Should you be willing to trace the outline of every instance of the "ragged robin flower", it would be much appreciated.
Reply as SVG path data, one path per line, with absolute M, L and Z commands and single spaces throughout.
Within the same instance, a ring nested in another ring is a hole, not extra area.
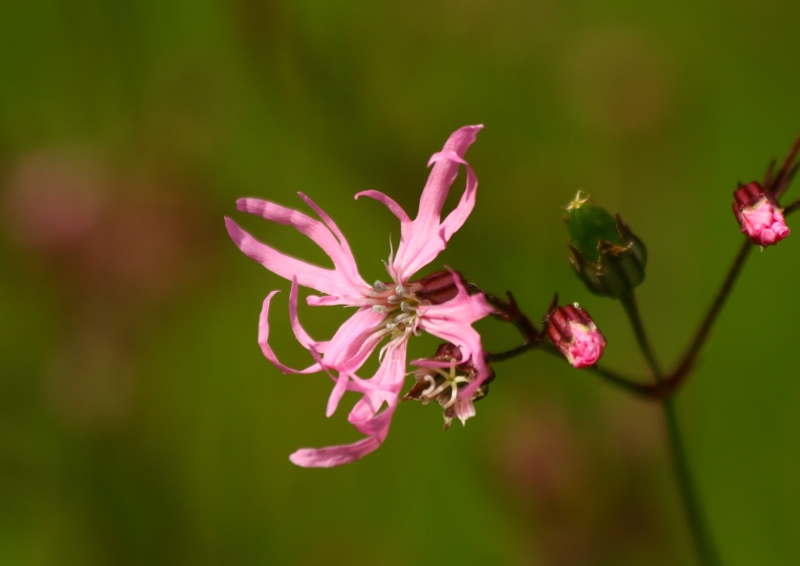
M 352 444 L 296 451 L 290 456 L 291 462 L 304 467 L 330 467 L 354 461 L 375 450 L 385 439 L 406 373 L 406 346 L 411 336 L 426 332 L 458 346 L 464 362 L 470 361 L 475 367 L 475 379 L 457 392 L 458 399 L 471 399 L 489 375 L 484 360 L 480 336 L 470 325 L 493 311 L 482 294 L 470 295 L 458 274 L 448 270 L 417 280 L 412 279 L 415 273 L 435 259 L 466 220 L 475 205 L 477 178 L 463 157 L 482 126 L 466 126 L 453 133 L 440 151 L 431 157 L 432 170 L 421 196 L 418 214 L 413 221 L 392 198 L 375 190 L 356 194 L 380 201 L 401 221 L 401 235 L 397 254 L 390 253 L 386 268 L 391 281 L 368 284 L 360 276 L 348 243 L 332 219 L 304 194 L 299 195 L 323 222 L 318 221 L 300 212 L 263 200 L 244 198 L 237 201 L 238 209 L 281 224 L 290 225 L 313 240 L 332 260 L 334 269 L 322 268 L 288 256 L 256 240 L 227 217 L 228 234 L 244 253 L 274 273 L 292 282 L 289 303 L 290 321 L 296 338 L 312 355 L 315 363 L 302 370 L 292 369 L 279 362 L 269 344 L 268 310 L 274 291 L 265 298 L 260 318 L 258 341 L 265 356 L 284 373 L 309 373 L 326 372 L 334 382 L 325 413 L 332 416 L 345 391 L 354 391 L 362 395 L 347 418 L 366 438 Z M 329 341 L 314 341 L 301 326 L 297 314 L 298 286 L 308 287 L 323 295 L 307 297 L 310 306 L 342 305 L 358 309 L 337 331 Z M 466 188 L 454 210 L 442 221 L 441 214 L 445 200 L 462 164 L 466 169 Z M 379 353 L 380 367 L 372 378 L 363 379 L 356 373 L 379 344 L 385 341 Z

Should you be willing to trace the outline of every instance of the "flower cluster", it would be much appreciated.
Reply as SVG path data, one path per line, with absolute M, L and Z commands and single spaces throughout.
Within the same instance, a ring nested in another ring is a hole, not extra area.
M 299 195 L 321 220 L 316 220 L 300 212 L 263 200 L 244 198 L 237 201 L 238 209 L 274 222 L 292 226 L 315 242 L 332 260 L 335 269 L 322 268 L 288 256 L 257 240 L 226 217 L 228 233 L 241 251 L 274 273 L 292 282 L 288 305 L 291 325 L 297 339 L 312 355 L 314 363 L 305 369 L 297 370 L 280 363 L 270 346 L 268 316 L 270 302 L 277 291 L 270 293 L 264 301 L 259 324 L 259 343 L 265 356 L 284 373 L 327 373 L 335 383 L 327 404 L 327 416 L 334 414 L 345 391 L 353 391 L 362 395 L 348 416 L 349 423 L 367 437 L 355 443 L 316 449 L 301 449 L 289 456 L 292 462 L 303 467 L 330 467 L 354 461 L 375 450 L 385 440 L 406 374 L 406 347 L 411 336 L 426 332 L 455 345 L 460 353 L 458 363 L 470 363 L 475 370 L 471 382 L 456 392 L 456 399 L 471 400 L 490 374 L 486 367 L 480 336 L 470 325 L 493 312 L 482 293 L 470 294 L 458 274 L 446 270 L 420 280 L 411 279 L 419 270 L 434 260 L 469 216 L 475 204 L 477 179 L 464 157 L 482 126 L 466 126 L 453 133 L 440 151 L 432 156 L 429 163 L 433 168 L 421 196 L 418 214 L 413 221 L 391 197 L 376 191 L 366 191 L 355 195 L 370 197 L 383 203 L 401 222 L 401 238 L 396 254 L 390 253 L 386 268 L 391 281 L 368 284 L 360 276 L 350 248 L 344 236 L 330 217 L 305 195 Z M 297 316 L 298 286 L 305 286 L 323 295 L 307 297 L 310 306 L 339 305 L 358 308 L 356 312 L 343 324 L 329 341 L 314 341 L 302 327 Z M 459 202 L 451 213 L 442 219 L 442 207 L 462 164 L 466 169 L 466 186 Z M 380 366 L 375 375 L 367 380 L 356 374 L 375 349 L 385 340 L 379 354 Z

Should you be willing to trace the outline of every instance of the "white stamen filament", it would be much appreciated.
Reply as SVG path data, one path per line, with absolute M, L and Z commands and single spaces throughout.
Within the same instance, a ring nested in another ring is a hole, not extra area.
M 421 395 L 424 397 L 428 397 L 435 388 L 436 384 L 435 385 L 435 380 L 431 374 L 426 374 L 424 380 L 430 384 L 429 387 L 424 390 Z
M 445 409 L 449 408 L 451 406 L 455 403 L 457 396 L 458 390 L 455 386 L 451 386 L 451 395 L 450 400 L 442 407 Z

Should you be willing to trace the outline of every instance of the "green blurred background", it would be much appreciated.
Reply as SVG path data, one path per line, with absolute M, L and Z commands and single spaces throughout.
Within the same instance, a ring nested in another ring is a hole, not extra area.
M 226 236 L 224 214 L 286 252 L 324 264 L 325 256 L 295 231 L 235 212 L 235 198 L 252 195 L 301 209 L 296 191 L 308 193 L 340 224 L 368 281 L 382 277 L 389 233 L 400 234 L 396 220 L 377 203 L 351 197 L 366 188 L 384 191 L 413 212 L 427 175 L 425 162 L 457 127 L 478 122 L 487 126 L 467 155 L 480 181 L 476 211 L 429 271 L 448 264 L 495 294 L 511 288 L 532 318 L 543 314 L 554 291 L 589 310 L 609 340 L 604 362 L 634 375 L 645 370 L 618 304 L 589 295 L 570 271 L 561 209 L 580 188 L 623 216 L 648 246 L 651 260 L 639 302 L 661 359 L 670 366 L 683 349 L 741 241 L 729 204 L 736 182 L 760 178 L 770 157 L 783 157 L 799 127 L 796 31 L 800 4 L 786 0 L 639 2 L 523 1 L 333 2 L 28 0 L 0 5 L 0 565 L 420 564 L 657 565 L 693 563 L 666 452 L 659 411 L 539 353 L 499 364 L 491 393 L 464 429 L 458 423 L 444 433 L 440 407 L 402 403 L 383 448 L 355 464 L 329 470 L 300 470 L 286 459 L 294 449 L 358 439 L 344 416 L 355 395 L 329 420 L 323 414 L 331 383 L 323 376 L 283 376 L 263 358 L 255 341 L 261 300 L 271 289 L 281 289 L 272 314 L 274 348 L 286 363 L 300 367 L 310 360 L 290 334 L 286 306 L 289 284 L 243 256 Z M 800 564 L 800 383 L 792 353 L 797 346 L 800 237 L 791 237 L 775 249 L 753 255 L 678 405 L 691 461 L 711 526 L 727 565 Z M 328 337 L 348 313 L 342 309 L 303 307 L 300 316 L 314 337 Z M 489 319 L 478 324 L 490 350 L 507 349 L 520 341 L 512 331 Z M 437 341 L 418 340 L 412 355 L 431 355 Z

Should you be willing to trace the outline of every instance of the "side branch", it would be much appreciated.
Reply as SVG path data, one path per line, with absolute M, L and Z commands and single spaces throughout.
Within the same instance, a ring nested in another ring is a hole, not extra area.
M 504 352 L 487 354 L 486 361 L 491 362 L 503 361 L 523 354 L 533 349 L 540 349 L 563 360 L 564 358 L 557 348 L 545 340 L 547 334 L 544 330 L 540 332 L 525 314 L 521 312 L 512 294 L 507 291 L 508 303 L 484 291 L 474 284 L 469 284 L 470 291 L 483 293 L 486 299 L 497 311 L 496 318 L 514 325 L 523 337 L 524 343 L 516 348 Z M 595 364 L 585 369 L 611 384 L 621 388 L 637 396 L 651 400 L 659 400 L 664 398 L 668 392 L 663 383 L 645 384 L 623 376 Z

